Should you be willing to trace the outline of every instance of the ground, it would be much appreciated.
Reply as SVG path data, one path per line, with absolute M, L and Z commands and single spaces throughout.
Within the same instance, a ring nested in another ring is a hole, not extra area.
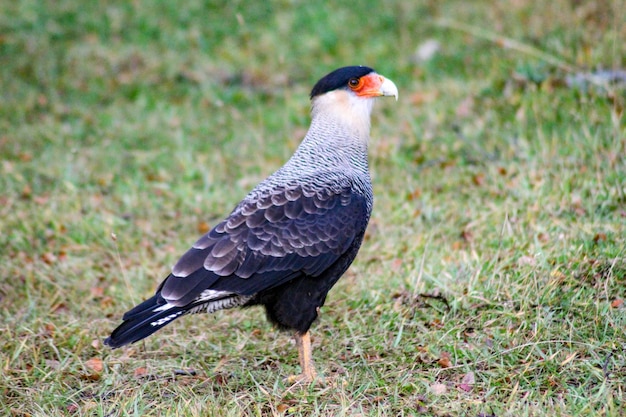
M 28 0 L 0 3 L 0 348 L 0 414 L 16 416 L 86 415 L 111 416 L 285 415 L 290 416 L 626 416 L 626 170 L 625 75 L 611 84 L 588 73 L 626 68 L 626 3 L 621 0 L 589 2 L 558 0 L 553 2 L 369 1 L 324 7 L 310 2 L 173 1 L 43 2 Z M 126 310 L 151 294 L 177 258 L 252 187 L 289 158 L 309 125 L 308 91 L 319 78 L 339 66 L 370 65 L 398 84 L 400 101 L 381 100 L 374 111 L 370 154 L 376 200 L 371 225 L 356 263 L 332 291 L 313 332 L 314 358 L 326 384 L 290 387 L 286 377 L 299 371 L 292 337 L 270 327 L 259 308 L 184 318 L 137 345 L 112 351 L 101 344 Z

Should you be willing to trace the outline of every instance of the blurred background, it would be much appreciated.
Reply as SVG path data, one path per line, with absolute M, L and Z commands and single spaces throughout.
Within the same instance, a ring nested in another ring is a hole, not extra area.
M 626 4 L 623 0 L 581 1 L 375 1 L 322 3 L 294 1 L 23 1 L 0 2 L 0 248 L 0 410 L 7 415 L 283 415 L 556 415 L 618 415 L 624 409 L 626 298 L 626 144 L 623 112 L 626 99 Z M 258 182 L 283 164 L 300 142 L 309 124 L 309 91 L 317 80 L 338 66 L 367 64 L 397 83 L 400 101 L 381 100 L 374 111 L 370 151 L 376 203 L 366 241 L 355 265 L 332 292 L 314 334 L 316 357 L 329 381 L 327 387 L 290 391 L 283 379 L 296 371 L 291 339 L 260 320 L 259 310 L 234 311 L 182 320 L 144 343 L 123 351 L 108 351 L 100 343 L 128 308 L 151 294 L 180 254 L 230 210 Z

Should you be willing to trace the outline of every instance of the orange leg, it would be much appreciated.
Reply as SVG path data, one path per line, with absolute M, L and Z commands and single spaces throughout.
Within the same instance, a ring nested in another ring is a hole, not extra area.
M 307 383 L 312 382 L 317 378 L 317 374 L 315 370 L 312 357 L 312 353 L 310 333 L 307 331 L 305 334 L 295 333 L 295 339 L 298 350 L 300 364 L 302 373 L 298 376 L 289 378 L 291 382 L 303 382 Z

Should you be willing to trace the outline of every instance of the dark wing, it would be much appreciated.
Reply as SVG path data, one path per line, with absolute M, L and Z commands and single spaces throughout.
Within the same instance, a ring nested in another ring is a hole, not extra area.
M 290 187 L 278 187 L 269 192 L 252 195 L 238 205 L 230 216 L 197 241 L 189 251 L 183 255 L 159 289 L 161 295 L 169 304 L 184 306 L 194 301 L 207 289 L 247 296 L 281 284 L 299 275 L 318 276 L 344 254 L 354 241 L 364 233 L 371 209 L 371 204 L 366 197 L 352 190 L 351 183 L 344 186 L 311 192 L 298 185 Z

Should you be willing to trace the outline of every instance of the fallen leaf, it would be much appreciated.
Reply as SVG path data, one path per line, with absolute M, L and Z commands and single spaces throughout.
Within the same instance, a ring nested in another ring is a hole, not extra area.
M 438 319 L 433 319 L 430 323 L 431 326 L 436 329 L 440 329 L 444 327 L 444 324 Z M 441 355 L 448 355 L 449 358 L 449 354 L 445 353 Z M 433 298 L 436 297 L 436 294 L 433 294 Z
M 89 289 L 93 298 L 99 298 L 103 297 L 104 293 L 104 288 L 102 287 L 93 287 Z
M 103 371 L 103 363 L 102 359 L 95 357 L 86 361 L 85 366 L 91 370 L 97 373 L 99 373 Z
M 474 240 L 474 236 L 472 231 L 470 229 L 466 228 L 464 229 L 463 229 L 460 235 L 460 236 L 463 240 L 467 242 L 471 242 Z
M 50 265 L 51 264 L 55 263 L 57 259 L 55 255 L 54 254 L 50 252 L 47 252 L 43 254 L 42 253 L 41 258 L 45 263 Z
M 227 385 L 228 381 L 228 379 L 226 375 L 222 374 L 216 374 L 213 379 L 215 383 L 221 386 Z
M 143 367 L 138 367 L 140 368 L 135 369 L 133 374 L 135 378 L 142 378 L 146 376 L 148 372 L 147 368 Z
M 45 333 L 46 336 L 53 336 L 55 332 L 56 328 L 53 324 L 49 323 L 48 323 L 44 325 Z
M 101 375 L 98 373 L 92 372 L 90 373 L 84 373 L 80 375 L 80 378 L 85 381 L 91 382 L 95 382 L 100 380 L 101 379 Z
M 431 392 L 435 395 L 442 395 L 446 393 L 447 392 L 447 388 L 445 384 L 439 383 L 437 383 L 430 386 Z
M 204 234 L 210 231 L 210 225 L 206 222 L 202 221 L 197 224 L 197 230 L 200 234 Z
M 458 387 L 461 390 L 466 392 L 470 392 L 472 390 L 473 386 L 475 383 L 475 376 L 473 372 L 468 372 L 468 373 L 464 375 Z
M 422 195 L 422 190 L 419 188 L 415 188 L 413 191 L 408 194 L 407 199 L 409 201 L 411 201 L 419 199 Z
M 452 366 L 452 363 L 450 359 L 450 354 L 446 352 L 442 352 L 441 356 L 438 361 L 439 366 L 441 366 L 443 368 L 447 368 Z
M 474 175 L 473 174 L 472 181 L 473 183 L 478 186 L 481 186 L 485 184 L 486 175 L 483 173 L 478 173 Z
M 605 242 L 607 239 L 607 235 L 604 233 L 597 233 L 594 237 L 593 239 L 594 243 Z
M 62 313 L 70 311 L 65 303 L 56 303 L 51 309 L 53 313 Z
M 617 308 L 621 307 L 624 303 L 624 300 L 622 299 L 616 299 L 611 302 L 611 307 L 613 308 Z
M 104 296 L 100 301 L 100 305 L 102 308 L 106 308 L 112 306 L 113 304 L 113 298 L 109 296 Z

